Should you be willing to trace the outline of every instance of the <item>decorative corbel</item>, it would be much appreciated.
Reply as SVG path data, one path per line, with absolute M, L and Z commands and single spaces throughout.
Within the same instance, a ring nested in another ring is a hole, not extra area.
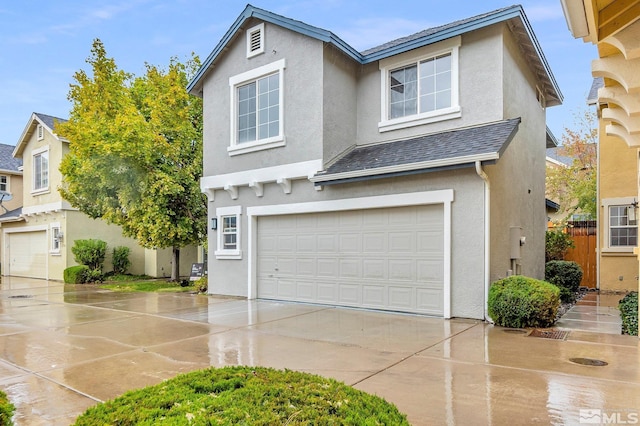
M 255 181 L 251 181 L 248 186 L 254 190 L 257 197 L 262 197 L 263 195 L 263 183 Z
M 232 200 L 236 200 L 238 197 L 238 191 L 237 186 L 233 185 L 225 185 L 224 188 L 224 190 L 228 192 Z
M 205 188 L 203 192 L 207 195 L 208 201 L 209 203 L 214 202 L 215 198 L 215 190 L 212 188 Z
M 281 186 L 285 194 L 290 194 L 291 192 L 291 180 L 287 178 L 278 178 L 276 182 L 277 182 L 277 184 Z

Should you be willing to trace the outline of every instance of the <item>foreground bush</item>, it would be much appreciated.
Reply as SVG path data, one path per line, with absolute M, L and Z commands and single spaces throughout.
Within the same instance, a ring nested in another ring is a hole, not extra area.
M 135 424 L 156 425 L 237 425 L 281 425 L 288 424 L 345 425 L 408 425 L 405 415 L 401 414 L 396 407 L 379 397 L 368 394 L 331 379 L 288 370 L 283 371 L 260 367 L 227 367 L 218 369 L 213 368 L 181 375 L 157 385 L 126 393 L 122 396 L 90 408 L 76 420 L 76 425 L 104 425 L 108 424 L 131 425 Z
M 622 323 L 622 334 L 638 336 L 638 292 L 631 292 L 624 297 L 619 303 L 618 308 L 620 310 Z
M 560 302 L 559 295 L 560 291 L 555 285 L 528 277 L 520 276 L 511 276 L 493 283 L 489 291 L 488 304 L 488 313 L 497 325 L 514 328 L 529 327 L 549 327 L 555 322 Z
M 102 270 L 103 264 L 105 259 L 107 244 L 105 241 L 94 239 L 88 239 L 84 240 L 75 240 L 71 250 L 77 263 L 88 266 L 92 270 Z
M 546 261 L 557 260 L 563 260 L 565 255 L 569 248 L 576 248 L 570 235 L 560 230 L 552 230 L 546 232 L 545 245 L 545 255 Z
M 9 401 L 7 396 L 4 392 L 0 391 L 0 426 L 6 426 L 13 425 L 12 418 L 15 408 L 13 404 Z
M 88 267 L 84 265 L 77 265 L 65 269 L 63 273 L 63 278 L 65 283 L 70 284 L 81 284 L 86 282 L 90 271 Z
M 573 302 L 575 299 L 575 295 L 579 288 L 583 275 L 583 271 L 580 265 L 572 261 L 554 260 L 546 263 L 545 268 L 545 280 L 559 287 L 560 289 L 560 297 L 562 302 Z
M 199 293 L 207 293 L 208 287 L 208 278 L 207 276 L 203 276 L 194 282 L 194 285 L 196 289 Z

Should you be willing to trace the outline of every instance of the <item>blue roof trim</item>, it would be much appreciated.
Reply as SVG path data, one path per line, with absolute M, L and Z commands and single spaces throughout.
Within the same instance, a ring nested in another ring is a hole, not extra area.
M 187 92 L 192 92 L 209 69 L 247 19 L 256 18 L 334 45 L 350 57 L 361 64 L 367 64 L 414 49 L 431 44 L 514 18 L 520 18 L 524 28 L 557 96 L 558 100 L 562 102 L 563 96 L 549 66 L 537 39 L 522 7 L 517 5 L 498 10 L 494 12 L 463 20 L 454 25 L 444 25 L 443 29 L 387 48 L 375 49 L 369 54 L 363 55 L 330 31 L 326 30 L 261 9 L 248 4 L 204 62 L 187 87 Z

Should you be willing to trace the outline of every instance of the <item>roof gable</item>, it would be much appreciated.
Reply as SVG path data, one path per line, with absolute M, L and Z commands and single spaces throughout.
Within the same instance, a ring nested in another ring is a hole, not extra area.
M 547 106 L 562 104 L 563 97 L 525 14 L 523 8 L 519 5 L 504 8 L 422 31 L 409 36 L 394 40 L 374 48 L 359 52 L 334 34 L 332 32 L 255 7 L 249 4 L 235 21 L 203 63 L 201 67 L 187 87 L 189 93 L 200 96 L 202 92 L 202 80 L 246 21 L 251 18 L 256 18 L 334 45 L 355 61 L 361 64 L 371 63 L 395 55 L 495 24 L 508 21 L 524 53 L 532 64 L 532 69 L 542 83 L 547 101 Z
M 36 113 L 34 112 L 30 118 L 13 152 L 13 157 L 21 157 L 26 145 L 36 130 L 38 124 L 42 125 L 45 129 L 57 139 L 62 141 L 66 141 L 66 139 L 58 137 L 53 131 L 56 122 L 65 122 L 69 120 L 40 113 Z

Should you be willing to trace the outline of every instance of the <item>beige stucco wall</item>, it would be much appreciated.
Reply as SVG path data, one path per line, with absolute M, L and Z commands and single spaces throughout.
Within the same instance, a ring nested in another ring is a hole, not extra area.
M 629 148 L 625 141 L 617 137 L 606 135 L 603 120 L 599 120 L 600 124 L 599 155 L 599 247 L 605 248 L 607 244 L 605 240 L 607 233 L 606 229 L 608 225 L 603 219 L 605 213 L 602 200 L 609 198 L 638 197 L 637 190 L 638 162 L 638 148 Z M 631 250 L 625 253 L 609 253 L 601 249 L 599 272 L 599 288 L 604 291 L 615 291 L 638 290 L 638 260 Z

